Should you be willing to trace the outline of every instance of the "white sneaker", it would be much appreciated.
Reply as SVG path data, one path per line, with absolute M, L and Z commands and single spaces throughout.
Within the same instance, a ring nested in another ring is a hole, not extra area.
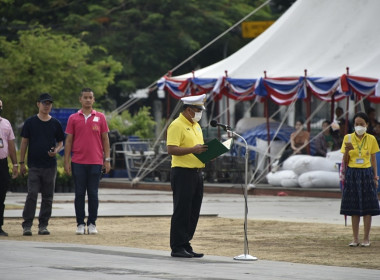
M 95 225 L 91 224 L 88 226 L 88 234 L 98 234 L 98 232 Z
M 77 226 L 76 234 L 79 235 L 84 235 L 85 233 L 85 225 L 83 224 L 81 224 Z

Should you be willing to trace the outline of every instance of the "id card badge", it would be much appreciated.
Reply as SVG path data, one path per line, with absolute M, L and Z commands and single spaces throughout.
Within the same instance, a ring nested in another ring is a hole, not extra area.
M 362 158 L 357 158 L 356 160 L 356 164 L 363 164 L 364 163 L 364 159 Z

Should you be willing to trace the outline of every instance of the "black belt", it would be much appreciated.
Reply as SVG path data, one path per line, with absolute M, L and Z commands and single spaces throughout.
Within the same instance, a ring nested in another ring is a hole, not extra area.
M 189 171 L 200 172 L 202 171 L 202 168 L 192 168 L 178 167 L 174 167 L 171 169 L 184 169 Z

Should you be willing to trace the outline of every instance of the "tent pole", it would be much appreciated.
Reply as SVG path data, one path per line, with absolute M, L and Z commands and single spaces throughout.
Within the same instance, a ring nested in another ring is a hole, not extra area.
M 166 116 L 167 120 L 168 120 L 170 116 L 170 110 L 171 112 L 170 108 L 171 104 L 170 99 L 171 96 L 169 92 L 167 94 L 167 117 Z M 168 73 L 168 77 L 171 77 L 172 73 L 170 70 Z
M 346 99 L 346 105 L 345 120 L 345 134 L 348 134 L 348 122 L 349 116 L 348 118 L 349 106 L 349 101 L 350 97 L 348 96 Z
M 330 114 L 331 114 L 330 120 L 331 124 L 334 120 L 335 103 L 335 94 L 333 93 L 331 97 L 331 110 Z
M 227 113 L 227 123 L 230 127 L 231 126 L 230 115 L 230 107 L 229 98 L 230 97 L 226 96 L 227 100 L 226 99 Z M 228 77 L 228 72 L 226 69 L 225 74 L 226 80 Z M 230 136 L 229 132 L 228 135 L 229 136 Z
M 266 119 L 267 138 L 267 142 L 268 148 L 267 153 L 270 154 L 270 145 L 271 141 L 270 136 L 270 132 L 269 115 L 269 103 L 268 96 L 266 96 L 264 101 L 264 105 L 265 107 L 264 112 Z M 271 170 L 271 160 L 270 156 L 267 157 L 267 161 L 269 168 L 269 173 Z M 264 71 L 264 79 L 268 78 L 267 77 L 267 73 L 268 72 Z
M 170 95 L 171 94 L 167 93 L 167 104 L 166 108 L 167 106 L 166 118 L 169 119 L 170 115 L 170 105 L 171 107 L 170 99 Z
M 310 124 L 311 120 L 310 121 L 311 111 L 311 94 L 310 89 L 307 85 L 306 88 L 306 95 L 307 93 L 306 102 L 306 106 L 307 124 L 307 130 L 309 133 L 310 135 L 311 128 Z M 308 144 L 306 148 L 309 155 L 310 155 L 310 145 Z M 305 80 L 307 76 L 307 69 L 304 70 L 305 76 Z
M 345 121 L 345 134 L 349 133 L 348 132 L 348 122 L 349 116 L 348 118 L 349 106 L 349 102 L 350 96 L 347 96 L 346 103 Z M 346 67 L 346 71 L 348 77 L 349 74 L 349 67 Z
M 219 99 L 215 102 L 217 102 L 216 107 L 218 119 L 219 124 L 220 122 L 220 101 L 223 99 Z M 220 127 L 218 127 L 218 138 L 219 140 L 221 136 Z
M 270 131 L 269 114 L 269 102 L 268 97 L 266 97 L 264 103 L 265 101 L 265 114 L 266 120 L 267 138 L 267 144 L 268 146 L 267 153 L 270 154 L 270 145 L 271 141 L 270 136 Z M 271 171 L 271 159 L 269 155 L 267 158 L 267 163 L 269 166 L 269 171 Z
M 311 104 L 310 91 L 308 87 L 307 89 L 307 95 L 308 93 L 307 102 L 307 130 L 309 133 L 310 135 L 311 129 L 311 124 L 310 126 L 311 119 L 310 121 L 311 109 Z M 307 151 L 310 156 L 310 146 L 308 143 L 307 147 Z

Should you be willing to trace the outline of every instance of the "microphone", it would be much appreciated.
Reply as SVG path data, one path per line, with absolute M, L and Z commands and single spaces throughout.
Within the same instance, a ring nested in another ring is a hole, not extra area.
M 212 120 L 210 123 L 211 126 L 214 127 L 220 126 L 221 127 L 226 131 L 229 130 L 231 131 L 232 129 L 230 126 L 223 124 L 218 123 L 216 120 Z

